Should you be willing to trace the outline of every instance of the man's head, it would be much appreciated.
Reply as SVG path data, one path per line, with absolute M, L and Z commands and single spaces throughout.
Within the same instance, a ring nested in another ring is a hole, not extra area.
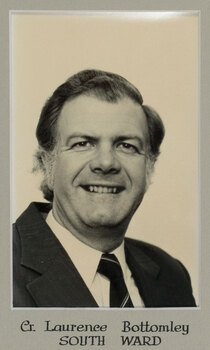
M 164 128 L 161 120 L 157 113 L 148 106 L 144 106 L 142 97 L 138 90 L 125 79 L 115 74 L 93 70 L 87 70 L 76 74 L 59 87 L 55 91 L 43 108 L 37 128 L 37 138 L 39 142 L 39 150 L 37 154 L 39 165 L 45 175 L 42 187 L 45 198 L 53 202 L 54 214 L 59 222 L 72 231 L 88 232 L 89 227 L 95 235 L 99 227 L 111 232 L 110 228 L 117 228 L 115 232 L 125 230 L 130 220 L 141 201 L 146 190 L 152 168 L 159 153 L 159 148 L 164 135 Z M 87 236 L 82 235 L 81 240 L 89 244 Z

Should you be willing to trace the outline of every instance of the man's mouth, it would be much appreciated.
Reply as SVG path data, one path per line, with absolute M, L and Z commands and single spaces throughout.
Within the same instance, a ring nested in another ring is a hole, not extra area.
M 124 187 L 120 186 L 110 186 L 92 185 L 86 185 L 81 187 L 88 192 L 103 194 L 115 194 L 119 193 L 124 190 Z

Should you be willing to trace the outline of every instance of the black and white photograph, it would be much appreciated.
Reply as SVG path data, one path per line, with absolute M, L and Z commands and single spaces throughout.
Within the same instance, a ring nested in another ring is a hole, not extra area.
M 197 303 L 193 294 L 198 293 L 197 276 L 198 262 L 197 255 L 198 227 L 197 198 L 198 168 L 198 17 L 197 12 L 181 13 L 121 13 L 13 14 L 13 90 L 14 152 L 13 211 L 14 215 L 13 252 L 13 307 L 88 307 L 141 308 L 196 307 Z
M 145 2 L 139 4 L 136 0 L 119 2 L 71 1 L 62 0 L 58 3 L 46 0 L 41 4 L 13 0 L 2 7 L 1 76 L 1 152 L 2 156 L 1 179 L 2 206 L 1 213 L 1 314 L 0 331 L 3 348 L 13 350 L 60 349 L 113 350 L 154 347 L 159 350 L 177 349 L 196 350 L 207 350 L 209 283 L 207 218 L 209 188 L 207 184 L 208 154 L 208 72 L 208 5 L 203 1 L 178 1 L 173 6 L 169 1 Z

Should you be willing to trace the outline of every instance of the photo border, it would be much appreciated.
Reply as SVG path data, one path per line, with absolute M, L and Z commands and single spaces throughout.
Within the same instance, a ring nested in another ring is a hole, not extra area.
M 201 93 L 200 104 L 200 215 L 201 247 L 200 287 L 201 295 L 201 308 L 192 309 L 176 309 L 172 311 L 159 309 L 148 310 L 141 310 L 148 321 L 155 322 L 159 319 L 164 323 L 164 319 L 185 320 L 191 325 L 191 336 L 181 341 L 177 336 L 175 340 L 169 335 L 168 340 L 157 349 L 175 349 L 176 344 L 183 345 L 187 349 L 208 349 L 210 342 L 208 334 L 209 316 L 209 289 L 210 279 L 208 275 L 209 259 L 207 248 L 210 244 L 208 234 L 209 220 L 208 216 L 209 206 L 209 181 L 208 177 L 210 166 L 208 156 L 204 151 L 210 149 L 208 137 L 210 129 L 210 124 L 208 120 L 209 106 L 209 93 L 208 89 L 210 78 L 208 63 L 210 55 L 209 39 L 210 27 L 208 21 L 210 14 L 210 6 L 204 1 L 178 1 L 172 6 L 169 1 L 150 2 L 150 6 L 146 1 L 142 1 L 141 5 L 136 1 L 130 2 L 124 0 L 120 7 L 117 2 L 109 1 L 105 4 L 97 1 L 89 1 L 85 2 L 76 0 L 70 3 L 66 1 L 59 1 L 59 7 L 56 1 L 43 1 L 41 7 L 45 10 L 51 9 L 59 10 L 58 7 L 62 10 L 92 10 L 137 11 L 159 11 L 196 10 L 200 11 L 201 19 L 200 33 L 201 37 L 200 68 Z M 37 322 L 47 319 L 57 310 L 26 310 L 11 310 L 9 306 L 11 283 L 10 279 L 11 265 L 9 261 L 10 251 L 10 243 L 8 237 L 10 230 L 10 199 L 11 199 L 9 170 L 11 165 L 9 151 L 10 147 L 9 116 L 9 21 L 9 10 L 42 10 L 33 4 L 29 6 L 28 1 L 13 1 L 2 4 L 1 21 L 3 29 L 1 65 L 2 88 L 1 101 L 1 120 L 0 124 L 1 134 L 1 158 L 2 162 L 1 179 L 2 206 L 1 211 L 1 272 L 2 279 L 1 286 L 1 312 L 4 316 L 1 321 L 2 345 L 12 350 L 17 348 L 17 344 L 22 350 L 29 349 L 36 349 L 37 341 L 34 334 L 24 334 L 24 338 L 20 333 L 20 325 L 22 320 L 30 318 Z M 95 322 L 101 319 L 96 314 L 97 310 L 91 310 L 91 317 L 85 317 L 81 309 L 83 321 Z M 106 322 L 110 323 L 114 317 L 113 310 L 106 310 Z M 41 337 L 46 346 L 48 341 L 46 335 L 42 333 Z M 58 348 L 56 342 L 49 342 L 51 349 Z M 131 312 L 126 310 L 127 318 L 131 318 Z M 109 349 L 116 349 L 115 343 Z M 107 337 L 113 337 L 111 333 Z M 137 317 L 135 322 L 139 322 Z

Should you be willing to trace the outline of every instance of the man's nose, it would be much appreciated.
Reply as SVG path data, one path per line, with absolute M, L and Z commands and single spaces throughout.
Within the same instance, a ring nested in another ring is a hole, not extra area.
M 94 158 L 90 161 L 90 167 L 93 172 L 100 174 L 100 173 L 105 174 L 115 174 L 119 172 L 121 168 L 121 166 L 120 162 L 112 149 L 108 147 L 99 147 L 101 148 L 97 150 L 97 153 Z

